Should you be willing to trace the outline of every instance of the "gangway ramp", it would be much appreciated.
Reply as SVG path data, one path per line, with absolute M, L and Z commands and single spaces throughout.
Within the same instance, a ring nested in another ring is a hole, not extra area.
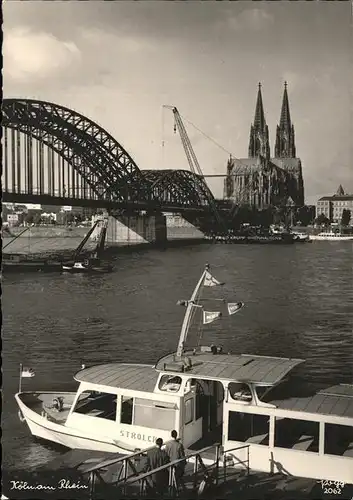
M 165 471 L 166 479 L 162 494 L 163 498 L 197 498 L 212 486 L 216 486 L 220 478 L 220 472 L 222 467 L 221 456 L 221 444 L 215 444 L 205 448 L 193 451 L 186 450 L 185 459 L 174 461 L 156 469 L 145 471 L 146 457 L 151 448 L 140 451 L 118 458 L 108 459 L 81 469 L 81 474 L 88 479 L 90 486 L 90 500 L 97 500 L 103 498 L 109 498 L 110 494 L 116 498 L 152 498 L 156 492 L 152 477 L 156 474 Z M 177 479 L 176 469 L 179 463 L 186 461 L 184 474 L 181 480 Z

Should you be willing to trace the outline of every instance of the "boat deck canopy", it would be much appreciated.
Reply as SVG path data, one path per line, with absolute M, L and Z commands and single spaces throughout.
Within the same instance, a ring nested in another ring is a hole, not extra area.
M 206 378 L 214 380 L 225 380 L 243 382 L 266 385 L 275 385 L 284 378 L 286 374 L 296 366 L 305 361 L 300 359 L 296 359 L 251 355 L 213 354 L 209 352 L 196 352 L 194 355 L 192 351 L 184 354 L 180 361 L 175 354 L 170 354 L 160 359 L 155 368 L 160 371 L 177 371 L 189 373 L 196 378 Z
M 148 365 L 116 363 L 109 363 L 86 368 L 76 373 L 74 377 L 78 382 L 83 382 L 117 388 L 127 389 L 145 392 L 153 392 L 159 375 L 153 367 Z
M 319 391 L 317 394 L 309 397 L 292 398 L 276 401 L 270 401 L 279 408 L 309 413 L 317 413 L 326 415 L 353 418 L 353 385 L 346 384 L 342 384 Z

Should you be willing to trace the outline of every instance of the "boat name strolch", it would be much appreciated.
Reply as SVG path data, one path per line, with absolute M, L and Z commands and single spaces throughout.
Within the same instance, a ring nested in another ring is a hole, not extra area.
M 153 443 L 156 441 L 157 437 L 152 435 L 147 435 L 139 433 L 121 430 L 120 431 L 120 437 L 125 437 L 131 439 L 135 439 Z

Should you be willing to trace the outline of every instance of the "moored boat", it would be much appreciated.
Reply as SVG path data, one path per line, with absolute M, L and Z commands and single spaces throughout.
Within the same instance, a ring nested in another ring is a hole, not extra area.
M 5 272 L 33 272 L 40 271 L 44 272 L 61 271 L 61 264 L 59 261 L 49 258 L 32 256 L 28 254 L 10 253 L 3 252 L 4 250 L 25 233 L 30 230 L 33 225 L 28 226 L 3 247 L 2 260 L 2 267 Z
M 326 231 L 328 232 L 320 232 L 319 234 L 315 235 L 310 235 L 310 239 L 314 241 L 353 241 L 353 234 L 345 234 L 345 233 L 330 231 Z
M 24 392 L 20 389 L 15 397 L 19 407 L 21 419 L 26 421 L 33 435 L 73 448 L 79 448 L 127 454 L 138 448 L 149 448 L 159 436 L 167 442 L 171 429 L 176 429 L 186 448 L 196 450 L 220 441 L 224 450 L 224 459 L 235 467 L 248 462 L 250 468 L 257 471 L 270 472 L 284 471 L 293 476 L 339 481 L 349 484 L 353 479 L 353 385 L 344 384 L 301 396 L 296 391 L 292 398 L 286 387 L 288 375 L 305 360 L 246 354 L 223 353 L 220 345 L 201 346 L 203 329 L 199 330 L 197 340 L 188 339 L 192 320 L 205 326 L 222 319 L 223 308 L 230 316 L 244 309 L 242 302 L 228 302 L 218 298 L 218 307 L 211 308 L 205 292 L 211 287 L 221 286 L 206 266 L 190 299 L 178 302 L 186 309 L 176 352 L 162 356 L 154 366 L 129 363 L 109 363 L 81 369 L 73 376 L 79 384 L 77 392 Z
M 57 261 L 50 259 L 46 259 L 32 258 L 26 255 L 16 254 L 7 254 L 3 255 L 2 265 L 4 272 L 30 272 L 37 271 L 48 272 L 61 271 L 61 263 Z
M 299 242 L 302 243 L 306 242 L 310 242 L 310 238 L 308 234 L 297 232 L 292 232 L 294 239 L 295 242 Z
M 295 239 L 294 235 L 289 233 L 275 234 L 268 233 L 252 234 L 240 234 L 220 235 L 208 235 L 204 238 L 214 243 L 237 244 L 290 244 L 294 243 Z
M 107 226 L 107 220 L 103 220 L 98 219 L 94 224 L 83 240 L 77 248 L 74 253 L 72 261 L 62 263 L 62 272 L 79 273 L 100 273 L 111 272 L 113 269 L 113 265 L 102 260 L 104 250 Z M 90 256 L 84 258 L 81 254 L 85 245 L 95 230 L 100 224 L 101 226 L 98 242 L 94 251 Z

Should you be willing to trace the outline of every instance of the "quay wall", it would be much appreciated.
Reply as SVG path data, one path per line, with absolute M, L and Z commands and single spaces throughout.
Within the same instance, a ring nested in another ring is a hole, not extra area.
M 58 255 L 70 253 L 78 246 L 89 230 L 89 227 L 42 226 L 33 226 L 4 250 L 5 253 L 12 253 L 36 255 L 41 254 Z M 151 228 L 145 231 L 146 239 L 136 231 L 130 230 L 121 224 L 119 230 L 114 230 L 108 226 L 106 248 L 109 253 L 113 253 L 116 251 L 129 251 L 130 249 L 145 248 L 156 243 L 152 236 Z M 166 236 L 165 245 L 169 247 L 203 242 L 203 234 L 191 225 L 176 224 L 167 219 Z M 10 227 L 9 232 L 2 230 L 2 243 L 3 247 L 25 229 L 22 227 Z M 89 250 L 93 250 L 96 244 L 94 233 L 92 239 L 86 243 L 85 249 Z

